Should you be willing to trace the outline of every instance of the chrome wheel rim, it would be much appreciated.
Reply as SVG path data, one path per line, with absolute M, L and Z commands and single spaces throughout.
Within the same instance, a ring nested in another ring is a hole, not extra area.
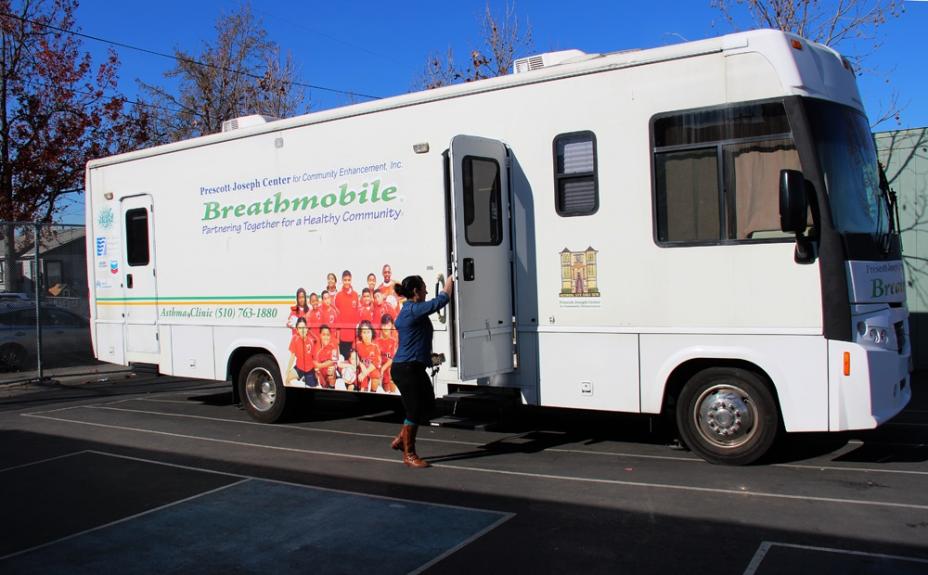
M 701 394 L 694 405 L 694 416 L 697 429 L 704 440 L 721 449 L 735 449 L 749 442 L 756 435 L 758 416 L 755 404 L 744 390 L 736 386 L 728 385 L 711 386 Z
M 248 373 L 245 382 L 245 391 L 249 404 L 259 411 L 264 412 L 270 410 L 274 405 L 276 401 L 276 384 L 272 375 L 267 369 L 259 367 L 252 370 Z

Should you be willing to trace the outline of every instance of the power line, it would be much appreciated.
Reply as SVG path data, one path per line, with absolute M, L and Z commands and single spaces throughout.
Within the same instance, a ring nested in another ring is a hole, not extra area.
M 168 111 L 176 113 L 188 113 L 192 115 L 201 117 L 204 115 L 192 109 L 183 109 L 160 105 L 148 102 L 133 99 L 121 94 L 114 95 L 126 103 L 144 107 Z M 32 78 L 20 79 L 19 82 L 27 83 L 42 88 L 49 89 L 52 87 L 48 83 L 42 82 Z M 77 93 L 94 96 L 94 92 L 74 87 L 69 87 L 68 89 Z
M 246 71 L 228 69 L 202 62 L 136 46 L 121 42 L 62 28 L 49 24 L 40 22 L 7 12 L 0 12 L 0 16 L 10 17 L 33 25 L 47 28 L 62 33 L 70 34 L 75 36 L 145 53 L 218 70 L 229 73 L 242 75 L 259 80 L 265 79 L 263 77 Z M 374 100 L 381 99 L 381 97 L 350 91 L 336 89 L 319 85 L 309 84 L 294 81 L 290 81 L 286 83 L 306 88 L 321 90 L 351 96 L 363 97 Z

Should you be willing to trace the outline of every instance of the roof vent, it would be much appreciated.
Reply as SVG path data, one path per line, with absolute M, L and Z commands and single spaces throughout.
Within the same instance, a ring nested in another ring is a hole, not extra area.
M 221 130 L 223 133 L 235 130 L 265 124 L 277 120 L 278 118 L 256 114 L 254 114 L 223 121 Z
M 581 60 L 586 54 L 579 50 L 572 49 L 548 53 L 517 59 L 514 63 L 514 73 L 518 74 L 549 67 L 564 63 L 573 60 Z

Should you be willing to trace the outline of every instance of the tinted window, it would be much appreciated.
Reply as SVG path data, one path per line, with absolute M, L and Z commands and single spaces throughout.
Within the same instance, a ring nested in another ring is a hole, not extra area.
M 133 266 L 141 266 L 148 265 L 150 259 L 149 252 L 148 229 L 148 211 L 144 208 L 135 208 L 127 211 L 125 215 L 127 258 L 128 265 Z
M 463 205 L 466 242 L 471 245 L 499 245 L 502 241 L 502 224 L 500 178 L 500 166 L 494 159 L 468 157 L 463 158 Z
M 777 102 L 768 102 L 702 110 L 687 111 L 664 116 L 654 121 L 654 141 L 656 147 L 680 146 L 737 139 L 760 137 L 791 132 L 783 104 Z
M 720 239 L 721 227 L 718 175 L 718 162 L 716 148 L 682 151 L 660 154 L 656 159 L 656 173 L 658 220 L 658 236 L 661 241 L 710 241 Z

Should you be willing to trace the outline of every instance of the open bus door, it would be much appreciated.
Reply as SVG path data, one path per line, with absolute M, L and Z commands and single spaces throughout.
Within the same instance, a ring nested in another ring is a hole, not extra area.
M 450 149 L 452 229 L 452 266 L 456 279 L 454 294 L 456 310 L 455 332 L 459 376 L 463 381 L 510 372 L 514 370 L 512 279 L 509 213 L 509 186 L 507 150 L 503 142 L 477 137 L 460 135 L 453 138 Z

